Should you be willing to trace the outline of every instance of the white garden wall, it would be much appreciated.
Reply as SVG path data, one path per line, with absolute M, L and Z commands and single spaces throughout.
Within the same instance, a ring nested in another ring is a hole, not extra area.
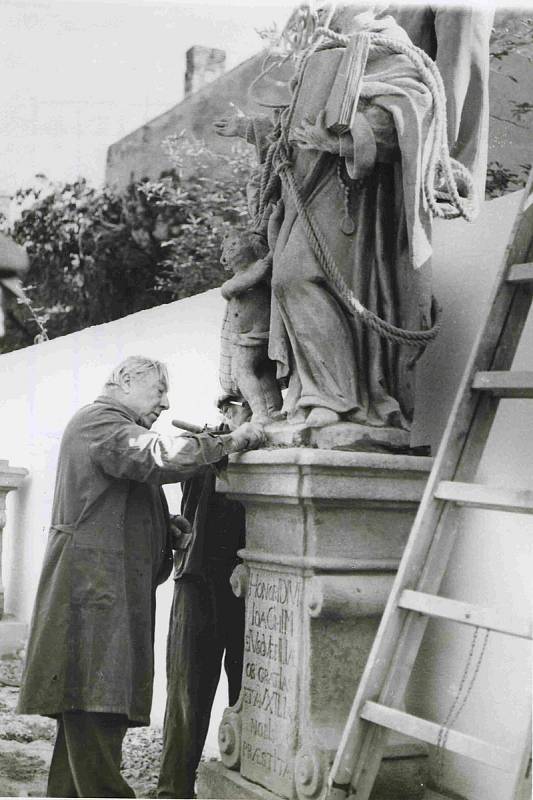
M 216 409 L 219 331 L 224 304 L 217 290 L 138 314 L 0 357 L 0 457 L 31 471 L 20 491 L 9 494 L 3 570 L 8 612 L 23 620 L 29 620 L 46 540 L 58 448 L 62 430 L 73 411 L 96 396 L 108 372 L 120 359 L 139 352 L 167 361 L 171 377 L 170 410 L 156 425 L 158 430 L 175 431 L 169 423 L 172 416 L 200 423 L 217 420 Z M 501 258 L 520 199 L 518 193 L 487 203 L 475 225 L 455 221 L 437 225 L 435 233 L 434 288 L 444 309 L 442 333 L 419 363 L 417 415 L 412 443 L 437 445 Z M 464 531 L 442 592 L 448 595 L 499 607 L 514 607 L 523 615 L 527 614 L 531 547 L 531 518 L 474 512 L 464 516 Z M 512 746 L 526 723 L 530 663 L 526 645 L 492 635 L 470 700 L 457 724 L 460 729 L 479 735 L 482 730 L 496 742 Z M 533 488 L 531 463 L 533 448 L 533 404 L 523 401 L 505 401 L 481 469 L 484 477 L 498 483 Z M 444 718 L 459 682 L 472 635 L 466 632 L 453 644 L 445 624 L 431 628 L 431 647 L 425 647 L 411 699 L 419 711 L 438 722 Z M 456 759 L 447 755 L 442 781 L 457 793 L 481 800 L 500 800 L 504 795 L 503 777 L 484 767 L 468 767 L 468 779 L 457 778 Z M 154 721 L 161 721 L 164 702 L 164 646 L 172 586 L 170 580 L 159 592 L 156 645 L 157 678 L 153 712 Z M 531 368 L 533 325 L 529 320 L 517 359 L 517 368 Z M 169 497 L 174 509 L 178 502 L 178 489 L 170 487 Z

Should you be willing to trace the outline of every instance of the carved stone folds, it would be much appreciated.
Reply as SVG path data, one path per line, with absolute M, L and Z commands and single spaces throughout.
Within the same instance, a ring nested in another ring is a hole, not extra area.
M 242 709 L 242 692 L 237 702 L 235 705 L 225 709 L 218 733 L 218 740 L 221 758 L 222 763 L 228 768 L 234 770 L 238 770 L 241 762 L 241 737 L 242 721 L 240 716 Z
M 22 468 L 10 467 L 7 460 L 0 460 L 0 620 L 4 615 L 4 589 L 1 578 L 2 572 L 2 546 L 3 532 L 6 522 L 6 498 L 8 493 L 13 490 L 18 488 L 28 473 L 26 469 Z
M 246 507 L 246 549 L 240 552 L 244 562 L 231 576 L 235 593 L 246 598 L 243 685 L 238 707 L 226 710 L 220 731 L 221 759 L 232 771 L 207 763 L 200 767 L 198 797 L 283 797 L 292 800 L 318 800 L 324 796 L 329 766 L 332 761 L 432 463 L 428 458 L 399 455 L 296 448 L 264 450 L 233 457 L 218 487 Z M 403 743 L 402 755 L 387 767 L 387 787 L 394 789 L 396 772 L 405 756 L 418 765 L 420 752 Z M 394 800 L 405 800 L 401 790 Z

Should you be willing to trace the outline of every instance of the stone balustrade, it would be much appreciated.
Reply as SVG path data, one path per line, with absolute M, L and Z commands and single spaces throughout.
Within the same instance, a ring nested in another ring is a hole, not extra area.
M 2 581 L 2 555 L 3 533 L 6 521 L 6 498 L 8 493 L 13 490 L 18 488 L 29 472 L 25 468 L 11 467 L 7 460 L 0 460 L 0 621 L 4 615 L 4 589 Z

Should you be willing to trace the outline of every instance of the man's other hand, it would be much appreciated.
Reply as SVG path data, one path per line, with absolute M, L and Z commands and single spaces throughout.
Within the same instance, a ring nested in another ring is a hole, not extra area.
M 184 550 L 190 543 L 192 536 L 192 527 L 189 521 L 184 516 L 178 515 L 172 515 L 170 518 L 171 542 L 171 548 L 174 550 Z
M 246 422 L 238 427 L 230 434 L 237 451 L 253 449 L 259 447 L 265 443 L 266 439 L 262 425 L 250 422 Z

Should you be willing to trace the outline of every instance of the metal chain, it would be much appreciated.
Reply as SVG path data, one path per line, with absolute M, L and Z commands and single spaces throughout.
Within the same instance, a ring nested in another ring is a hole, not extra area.
M 469 652 L 455 698 L 442 725 L 439 730 L 437 741 L 437 750 L 438 754 L 437 763 L 436 782 L 438 786 L 443 775 L 446 746 L 450 730 L 461 714 L 469 698 L 478 675 L 486 650 L 490 633 L 490 629 L 484 629 L 484 639 L 475 664 L 474 669 L 464 695 L 462 696 L 473 659 L 480 628 L 476 627 L 473 634 Z

